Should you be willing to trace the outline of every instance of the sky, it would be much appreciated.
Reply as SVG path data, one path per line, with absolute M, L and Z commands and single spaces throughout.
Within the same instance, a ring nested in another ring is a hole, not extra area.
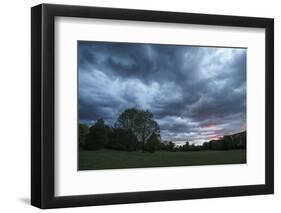
M 241 48 L 208 47 L 179 45 L 123 43 L 86 41 L 78 41 L 78 84 L 79 122 L 90 125 L 100 118 L 104 119 L 108 125 L 114 125 L 118 115 L 126 109 L 134 107 L 152 112 L 160 127 L 161 139 L 179 144 L 188 141 L 195 144 L 201 144 L 206 141 L 217 139 L 222 136 L 239 132 L 246 130 L 246 63 L 247 49 Z

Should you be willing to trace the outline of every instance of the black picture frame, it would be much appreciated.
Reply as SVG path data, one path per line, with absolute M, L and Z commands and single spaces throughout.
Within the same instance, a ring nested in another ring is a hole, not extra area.
M 274 20 L 270 18 L 264 18 L 233 16 L 155 11 L 138 10 L 95 7 L 42 4 L 31 8 L 31 115 L 31 204 L 42 209 L 51 208 L 70 207 L 128 203 L 147 202 L 220 197 L 270 194 L 274 193 Z M 54 154 L 55 110 L 54 59 L 54 21 L 57 16 L 70 17 L 93 18 L 140 21 L 191 24 L 246 27 L 257 28 L 264 28 L 266 33 L 265 64 L 266 115 L 265 142 L 265 184 L 259 185 L 233 186 L 206 188 L 152 191 L 121 193 L 64 196 L 56 197 L 54 194 L 55 185 Z

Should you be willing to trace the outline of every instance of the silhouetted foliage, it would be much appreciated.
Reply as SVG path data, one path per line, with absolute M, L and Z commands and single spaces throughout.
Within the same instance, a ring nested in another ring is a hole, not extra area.
M 84 148 L 85 144 L 85 140 L 88 133 L 89 133 L 89 129 L 86 125 L 82 124 L 79 124 L 79 132 L 78 132 L 79 134 L 78 138 L 79 144 L 79 148 Z
M 117 150 L 130 151 L 136 151 L 138 147 L 138 141 L 136 137 L 132 132 L 132 131 L 128 129 L 114 128 L 116 129 L 112 129 L 109 134 L 109 141 L 105 148 L 108 148 Z
M 190 149 L 190 145 L 188 141 L 185 143 L 185 146 L 184 144 L 182 150 L 185 151 L 189 151 Z
M 152 134 L 149 138 L 145 144 L 144 149 L 145 151 L 152 152 L 152 153 L 156 151 L 156 150 L 160 148 L 160 143 L 161 143 L 159 135 L 158 135 L 154 133 L 152 133 Z
M 208 142 L 204 142 L 202 145 L 202 150 L 209 150 L 210 148 L 209 143 Z
M 79 148 L 90 150 L 96 150 L 104 148 L 127 151 L 135 151 L 139 150 L 146 151 L 153 153 L 157 150 L 180 152 L 192 151 L 211 150 L 223 150 L 246 149 L 246 131 L 231 135 L 227 135 L 217 140 L 212 140 L 208 142 L 205 142 L 201 145 L 190 144 L 187 140 L 184 145 L 179 146 L 172 142 L 161 142 L 160 129 L 157 123 L 153 118 L 153 114 L 148 111 L 141 110 L 134 108 L 127 109 L 119 115 L 114 127 L 110 127 L 106 125 L 103 119 L 98 119 L 94 125 L 89 128 L 83 124 L 79 124 L 79 139 L 78 137 Z
M 212 140 L 208 142 L 204 142 L 203 145 L 199 146 L 197 146 L 197 150 L 198 148 L 198 147 L 202 150 L 225 150 L 242 149 L 246 149 L 246 131 L 243 132 L 231 135 L 227 135 L 217 140 Z
M 174 143 L 170 141 L 170 143 L 169 141 L 165 148 L 166 151 L 174 151 L 175 145 Z
M 89 134 L 86 136 L 85 141 L 84 148 L 88 150 L 96 150 L 105 147 L 108 142 L 108 135 L 110 128 L 106 125 L 102 119 L 99 119 L 89 130 Z
M 142 150 L 144 151 L 146 142 L 153 133 L 160 135 L 160 129 L 157 123 L 153 118 L 153 114 L 151 112 L 137 109 L 135 108 L 130 108 L 132 109 L 127 109 L 119 115 L 119 116 L 115 124 L 115 127 L 119 128 L 130 129 L 141 143 L 142 143 Z
M 191 144 L 189 147 L 189 151 L 200 151 L 201 150 L 201 146 L 199 145 Z

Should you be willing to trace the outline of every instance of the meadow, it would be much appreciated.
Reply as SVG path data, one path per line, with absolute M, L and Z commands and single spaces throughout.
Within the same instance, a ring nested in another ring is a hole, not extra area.
M 246 149 L 234 150 L 230 150 L 216 151 L 212 150 L 198 151 L 178 152 L 162 151 L 157 151 L 153 153 L 137 151 L 121 151 L 106 149 L 102 149 L 100 150 L 90 150 L 92 151 L 81 150 L 79 151 L 78 170 L 93 170 L 110 169 L 133 168 L 161 167 L 178 166 L 187 166 L 208 165 L 231 164 L 241 164 L 246 163 Z

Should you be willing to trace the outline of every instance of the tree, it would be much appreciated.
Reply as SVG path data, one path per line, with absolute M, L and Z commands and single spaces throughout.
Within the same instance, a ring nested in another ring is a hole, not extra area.
M 178 146 L 179 151 L 181 152 L 186 151 L 184 149 L 184 145 L 179 145 L 181 146 Z
M 236 148 L 235 147 L 235 145 L 233 140 L 231 136 L 224 136 L 221 140 L 222 145 L 222 149 L 224 150 L 228 150 Z
M 232 136 L 232 138 L 235 144 L 235 148 L 240 149 L 246 149 L 246 131 L 243 131 L 245 132 L 238 133 Z
M 131 130 L 127 129 L 115 128 L 114 130 L 113 128 L 109 134 L 109 141 L 106 147 L 112 149 L 126 151 L 136 151 L 138 146 L 138 141 L 136 137 L 132 132 Z
M 89 130 L 89 134 L 87 135 L 85 139 L 85 143 L 84 147 L 89 150 L 95 150 L 103 148 L 108 142 L 108 136 L 109 130 L 110 128 L 106 125 L 102 119 L 99 119 Z
M 170 141 L 171 142 L 168 142 L 167 146 L 166 144 L 167 150 L 168 151 L 174 151 L 175 145 L 174 143 Z
M 245 132 L 241 133 L 240 139 L 239 137 L 237 140 L 237 145 L 238 143 L 237 147 L 242 149 L 246 149 L 247 145 L 246 140 L 247 142 L 246 136 L 246 132 Z
M 144 148 L 146 150 L 144 151 L 152 152 L 152 153 L 156 151 L 160 146 L 160 142 L 161 144 L 159 137 L 160 139 L 159 135 L 158 135 L 154 133 L 152 133 L 152 134 L 147 141 Z
M 79 123 L 79 130 L 78 134 L 79 132 L 78 140 L 79 148 L 84 148 L 85 142 L 86 137 L 89 132 L 89 130 L 88 126 Z
M 109 128 L 109 126 L 105 124 L 104 120 L 102 119 L 97 119 L 96 123 L 94 125 L 95 128 L 99 128 L 108 130 Z
M 189 145 L 190 147 L 190 145 L 188 141 L 187 140 L 184 146 L 183 144 L 183 150 L 185 151 L 189 151 L 190 149 Z
M 204 142 L 202 146 L 202 150 L 206 150 L 210 149 L 209 143 L 208 142 Z
M 158 135 L 160 135 L 160 129 L 157 123 L 153 118 L 153 114 L 151 112 L 137 109 L 135 108 L 126 109 L 126 110 L 120 114 L 115 124 L 115 127 L 120 128 L 128 129 L 132 131 L 133 133 L 142 144 L 142 151 L 144 151 L 146 141 L 147 141 L 150 136 L 154 133 Z

